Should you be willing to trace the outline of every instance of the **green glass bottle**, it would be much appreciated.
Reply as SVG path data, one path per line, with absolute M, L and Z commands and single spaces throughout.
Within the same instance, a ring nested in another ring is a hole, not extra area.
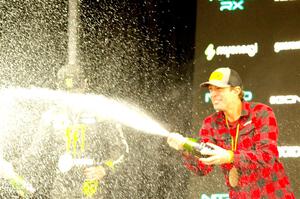
M 1 177 L 7 180 L 10 184 L 22 198 L 30 198 L 30 197 L 35 191 L 35 190 L 32 185 L 28 182 L 22 177 L 20 176 L 15 172 L 13 167 L 11 163 L 5 160 L 1 157 L 0 158 L 0 163 Z
M 210 147 L 203 142 L 200 142 L 199 144 L 199 139 L 193 138 L 186 138 L 186 140 L 183 146 L 184 150 L 188 151 L 190 153 L 195 156 L 199 158 L 203 158 L 203 157 L 205 158 L 209 156 L 205 155 L 201 154 L 202 149 L 207 148 L 211 149 L 210 148 Z
M 10 177 L 9 182 L 10 184 L 22 198 L 30 198 L 35 191 L 35 190 L 32 185 L 20 176 L 15 176 L 11 178 Z

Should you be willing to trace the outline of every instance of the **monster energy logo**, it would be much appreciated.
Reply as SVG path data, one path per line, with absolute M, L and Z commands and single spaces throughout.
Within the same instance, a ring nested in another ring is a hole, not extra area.
M 70 152 L 72 150 L 73 157 L 74 156 L 76 156 L 77 152 L 78 143 L 79 143 L 81 155 L 84 152 L 85 148 L 85 139 L 86 125 L 82 124 L 77 124 L 79 125 L 74 125 L 67 128 L 66 131 L 66 152 Z
M 240 10 L 244 10 L 244 0 L 238 0 L 240 1 L 232 0 L 218 0 L 220 4 L 220 11 L 224 11 L 226 10 L 231 11 Z M 208 0 L 211 2 L 214 0 Z

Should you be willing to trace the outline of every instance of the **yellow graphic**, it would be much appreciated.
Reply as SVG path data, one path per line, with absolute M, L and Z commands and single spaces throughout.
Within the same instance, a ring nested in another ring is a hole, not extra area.
M 217 72 L 213 72 L 210 77 L 209 80 L 209 81 L 214 80 L 222 80 L 224 75 L 223 74 L 223 73 L 216 71 Z
M 85 150 L 85 136 L 87 128 L 88 127 L 84 124 L 76 124 L 78 125 L 73 125 L 66 128 L 66 152 L 71 152 L 72 150 L 72 156 L 75 157 L 79 155 L 80 158 L 83 154 Z M 82 185 L 82 190 L 83 194 L 87 197 L 92 197 L 97 191 L 99 185 L 99 181 L 97 180 L 85 180 L 83 184 Z M 110 166 L 113 162 L 111 161 L 106 164 Z M 80 152 L 80 154 L 78 154 L 78 153 L 78 148 Z
M 65 84 L 67 88 L 73 88 L 74 85 L 73 80 L 72 78 L 66 78 L 65 80 Z
M 92 197 L 97 191 L 99 184 L 98 180 L 85 180 L 82 186 L 82 191 L 86 197 Z
M 114 170 L 114 162 L 111 160 L 109 160 L 104 163 L 107 167 L 109 167 L 113 172 Z
M 24 187 L 24 182 L 25 182 L 23 178 L 24 177 L 18 176 L 17 177 L 10 180 L 10 183 L 12 186 L 17 192 L 21 198 L 25 198 L 27 197 L 29 193 L 26 189 L 26 187 Z
M 73 157 L 76 157 L 77 153 L 77 143 L 79 143 L 81 155 L 84 153 L 85 147 L 85 141 L 86 125 L 82 124 L 80 124 L 76 125 L 70 126 L 66 128 L 66 152 L 70 152 L 72 150 Z

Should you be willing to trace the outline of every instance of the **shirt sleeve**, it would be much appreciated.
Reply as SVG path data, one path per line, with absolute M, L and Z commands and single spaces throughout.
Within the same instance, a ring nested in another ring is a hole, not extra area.
M 260 167 L 272 167 L 276 159 L 278 159 L 277 141 L 278 135 L 278 131 L 277 122 L 274 114 L 271 108 L 263 104 L 259 104 L 254 107 L 253 112 L 252 122 L 254 123 L 255 130 L 254 137 L 250 138 L 253 146 L 250 150 L 246 149 L 234 151 L 234 165 L 241 168 L 248 169 L 256 169 Z
M 129 146 L 125 138 L 123 131 L 122 125 L 120 124 L 115 124 L 110 127 L 113 128 L 114 128 L 117 135 L 114 135 L 114 137 L 110 139 L 114 140 L 114 143 L 109 143 L 111 144 L 110 149 L 109 155 L 109 159 L 104 162 L 104 165 L 109 168 L 109 169 L 114 170 L 115 167 L 120 167 L 125 160 L 129 153 Z
M 213 166 L 209 165 L 206 165 L 203 163 L 196 157 L 192 155 L 186 151 L 184 151 L 183 154 L 184 162 L 184 166 L 191 171 L 197 175 L 204 176 L 202 175 L 206 175 L 209 173 L 213 170 Z M 211 123 L 210 119 L 205 119 L 199 132 L 199 141 L 202 142 L 213 142 L 211 127 Z

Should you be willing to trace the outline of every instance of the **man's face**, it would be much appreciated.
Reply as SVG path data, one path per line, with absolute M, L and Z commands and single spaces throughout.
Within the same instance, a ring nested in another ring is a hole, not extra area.
M 214 108 L 216 111 L 224 111 L 228 110 L 233 102 L 234 97 L 236 97 L 236 95 L 233 91 L 231 87 L 226 87 L 224 88 L 211 85 L 209 85 L 208 88 L 211 96 L 211 100 Z

